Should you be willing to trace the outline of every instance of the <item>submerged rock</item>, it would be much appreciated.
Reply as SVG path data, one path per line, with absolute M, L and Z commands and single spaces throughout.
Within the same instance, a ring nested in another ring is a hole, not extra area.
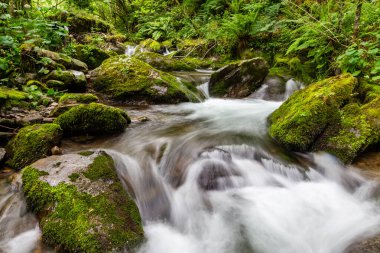
M 264 59 L 260 58 L 253 58 L 253 59 L 241 61 L 239 62 L 230 64 L 220 69 L 212 74 L 209 84 L 211 96 L 220 97 L 240 98 L 249 96 L 253 92 L 258 88 L 259 88 L 268 73 L 268 64 Z
M 269 131 L 270 136 L 289 149 L 299 151 L 326 151 L 331 153 L 339 158 L 344 162 L 351 162 L 355 157 L 369 146 L 378 142 L 380 138 L 380 96 L 362 104 L 357 96 L 358 92 L 361 88 L 356 79 L 348 73 L 344 75 L 337 76 L 309 85 L 306 89 L 295 92 L 286 102 L 269 117 L 270 126 Z
M 26 166 L 37 160 L 47 156 L 51 154 L 51 148 L 59 144 L 62 136 L 62 130 L 59 125 L 55 124 L 35 124 L 37 125 L 28 126 L 21 129 L 15 137 L 11 139 L 11 140 L 6 147 L 7 157 L 6 164 L 15 169 L 21 169 Z
M 120 109 L 105 105 L 96 103 L 92 103 L 87 105 L 88 104 L 79 105 L 75 106 L 69 110 L 59 116 L 54 122 L 55 123 L 61 126 L 65 135 L 69 136 L 72 135 L 89 134 L 100 135 L 118 133 L 122 132 L 127 126 L 131 121 L 129 117 L 126 112 Z
M 143 228 L 138 208 L 131 197 L 124 190 L 116 172 L 113 160 L 106 152 L 84 152 L 79 154 L 71 154 L 59 156 L 53 156 L 40 160 L 23 170 L 22 177 L 24 191 L 29 207 L 39 216 L 42 233 L 42 238 L 44 242 L 62 252 L 112 252 L 131 249 L 143 241 Z
M 181 82 L 175 77 L 169 74 L 156 69 L 144 62 L 135 58 L 123 55 L 108 59 L 99 67 L 91 72 L 91 77 L 94 89 L 103 93 L 116 100 L 127 102 L 134 102 L 145 101 L 149 103 L 175 103 L 197 99 L 195 95 L 196 88 Z
M 380 235 L 373 237 L 362 241 L 351 246 L 346 252 L 349 253 L 376 253 L 380 252 Z
M 138 59 L 143 61 L 160 70 L 167 71 L 190 71 L 194 70 L 194 68 L 183 62 L 179 60 L 162 55 L 157 53 L 151 52 L 144 52 L 133 55 Z

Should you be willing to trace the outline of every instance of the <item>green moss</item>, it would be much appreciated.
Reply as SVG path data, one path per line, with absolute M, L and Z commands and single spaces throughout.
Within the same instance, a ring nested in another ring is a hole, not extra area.
M 140 42 L 140 46 L 146 49 L 150 50 L 154 52 L 158 52 L 161 48 L 162 47 L 160 43 L 159 42 L 152 39 L 147 39 L 145 40 Z
M 83 175 L 92 181 L 96 181 L 100 179 L 108 179 L 117 180 L 117 177 L 115 178 L 116 175 L 113 170 L 113 160 L 110 156 L 106 155 L 102 155 L 96 157 L 93 162 L 89 167 L 87 171 L 83 173 Z
M 58 70 L 54 70 L 47 76 L 43 79 L 47 80 L 47 85 L 52 88 L 54 84 L 58 88 L 63 88 L 61 84 L 62 83 L 53 82 L 55 83 L 49 82 L 49 81 L 54 80 L 60 81 L 60 82 L 64 83 L 64 89 L 66 89 L 70 91 L 78 92 L 86 90 L 87 86 L 87 82 L 85 77 L 83 73 L 79 72 L 76 74 L 72 71 Z
M 46 91 L 47 89 L 46 85 L 40 82 L 41 81 L 33 80 L 29 80 L 26 84 L 27 87 L 33 86 L 37 86 L 40 90 L 41 88 L 41 91 Z
M 288 148 L 293 150 L 304 151 L 309 150 L 316 139 L 324 130 L 330 124 L 335 124 L 339 119 L 339 109 L 351 96 L 357 83 L 356 79 L 350 75 L 346 74 L 321 81 L 307 87 L 306 89 L 295 92 L 282 106 L 269 116 L 269 121 L 271 125 L 269 129 L 269 135 Z
M 95 90 L 100 91 L 108 95 L 114 99 L 124 101 L 139 101 L 144 100 L 157 103 L 172 103 L 197 99 L 195 94 L 196 88 L 181 82 L 175 77 L 169 74 L 156 69 L 144 62 L 132 57 L 122 56 L 109 58 L 98 68 L 92 71 L 92 79 Z
M 46 83 L 47 87 L 60 90 L 65 90 L 66 88 L 66 86 L 64 82 L 56 80 L 48 80 Z
M 74 82 L 75 78 L 75 76 L 72 72 L 63 70 L 54 70 L 44 79 L 49 80 L 57 80 L 62 82 L 66 85 L 68 85 Z
M 79 154 L 83 156 L 90 156 L 95 153 L 92 151 L 84 151 L 79 153 Z
M 28 94 L 27 93 L 12 89 L 4 87 L 0 87 L 0 108 L 3 109 L 9 109 L 15 106 L 19 106 L 24 107 L 25 105 L 24 101 L 25 102 L 29 100 L 28 98 Z
M 193 57 L 186 57 L 181 60 L 181 61 L 185 63 L 191 67 L 195 69 L 203 69 L 208 68 L 212 65 L 213 61 L 210 59 L 204 59 Z
M 58 250 L 66 252 L 87 252 L 91 253 L 104 252 L 113 252 L 121 249 L 125 247 L 131 249 L 142 241 L 143 237 L 143 232 L 141 224 L 141 219 L 137 207 L 134 202 L 123 189 L 120 181 L 115 180 L 107 187 L 107 191 L 94 196 L 84 192 L 80 192 L 75 186 L 67 183 L 60 183 L 56 186 L 52 186 L 39 177 L 43 176 L 39 170 L 31 167 L 26 167 L 23 171 L 22 177 L 24 190 L 28 203 L 31 208 L 40 218 L 40 225 L 44 242 L 50 245 L 55 246 Z M 106 168 L 110 170 L 107 174 L 117 179 L 117 175 L 113 165 Z M 108 156 L 104 154 L 101 156 Z
M 73 182 L 75 182 L 80 176 L 80 174 L 76 173 L 71 173 L 73 174 L 69 175 L 70 180 Z
M 50 154 L 51 148 L 59 144 L 62 134 L 62 130 L 59 125 L 55 124 L 37 124 L 35 125 L 29 126 L 22 128 L 14 138 L 10 141 L 6 147 L 7 153 L 9 157 L 6 163 L 11 167 L 15 169 L 20 169 L 32 163 L 33 162 Z
M 88 93 L 83 94 L 77 93 L 66 93 L 59 99 L 59 103 L 62 104 L 66 104 L 72 102 L 89 104 L 87 103 L 96 102 L 100 99 L 96 96 L 96 95 Z
M 110 57 L 110 54 L 104 50 L 103 50 L 98 47 L 97 47 L 90 45 L 76 45 L 74 48 L 74 57 L 86 63 L 90 69 L 93 69 L 101 65 L 102 62 Z
M 102 134 L 107 134 L 118 133 L 122 132 L 130 121 L 130 120 L 126 112 L 120 109 L 96 103 L 92 103 L 88 105 L 79 105 L 74 107 L 57 117 L 54 122 L 62 127 L 65 135 L 89 134 L 93 134 L 97 135 Z
M 143 52 L 135 55 L 135 59 L 136 58 L 145 62 L 158 69 L 165 71 L 191 71 L 195 69 L 193 68 L 187 64 L 179 60 L 178 60 L 152 52 Z

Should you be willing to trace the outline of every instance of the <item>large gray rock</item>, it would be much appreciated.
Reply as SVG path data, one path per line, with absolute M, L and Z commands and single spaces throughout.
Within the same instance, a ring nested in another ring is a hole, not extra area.
M 119 180 L 113 160 L 109 155 L 102 151 L 93 152 L 87 151 L 77 154 L 70 154 L 59 156 L 53 156 L 40 160 L 25 168 L 22 173 L 23 189 L 30 208 L 39 218 L 43 241 L 61 252 L 118 252 L 124 249 L 128 251 L 143 241 L 143 230 L 139 211 L 134 201 L 123 188 Z
M 264 59 L 260 58 L 254 58 L 249 60 L 239 61 L 239 62 L 230 64 L 220 69 L 212 74 L 209 85 L 210 89 L 210 95 L 214 97 L 221 97 L 240 98 L 249 96 L 253 92 L 260 87 L 263 81 L 268 73 L 268 64 Z

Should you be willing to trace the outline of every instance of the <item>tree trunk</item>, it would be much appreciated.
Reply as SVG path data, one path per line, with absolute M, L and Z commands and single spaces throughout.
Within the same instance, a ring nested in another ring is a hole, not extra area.
M 361 15 L 363 0 L 358 0 L 358 5 L 357 3 L 355 18 L 353 32 L 353 41 L 354 43 L 357 42 L 357 41 L 359 34 L 360 23 Z

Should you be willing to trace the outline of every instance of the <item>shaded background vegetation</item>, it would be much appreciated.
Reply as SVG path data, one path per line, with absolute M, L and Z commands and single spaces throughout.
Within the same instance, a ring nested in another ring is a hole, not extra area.
M 70 25 L 55 17 L 64 10 L 94 17 L 111 25 L 113 33 L 125 36 L 125 41 L 137 43 L 150 38 L 149 43 L 159 43 L 172 50 L 176 50 L 184 45 L 191 45 L 195 48 L 204 47 L 196 57 L 205 58 L 214 57 L 230 60 L 260 56 L 264 56 L 276 72 L 286 69 L 294 75 L 307 82 L 344 72 L 349 72 L 370 82 L 380 84 L 380 1 L 348 0 L 305 1 L 301 0 L 209 0 L 205 1 L 195 0 L 101 0 L 8 0 L 0 4 L 0 68 L 2 80 L 6 80 L 9 74 L 22 68 L 20 50 L 23 44 L 31 43 L 44 48 L 69 53 L 74 43 L 84 43 L 82 39 L 72 38 L 64 27 Z M 90 41 L 95 44 L 103 38 L 95 30 Z

